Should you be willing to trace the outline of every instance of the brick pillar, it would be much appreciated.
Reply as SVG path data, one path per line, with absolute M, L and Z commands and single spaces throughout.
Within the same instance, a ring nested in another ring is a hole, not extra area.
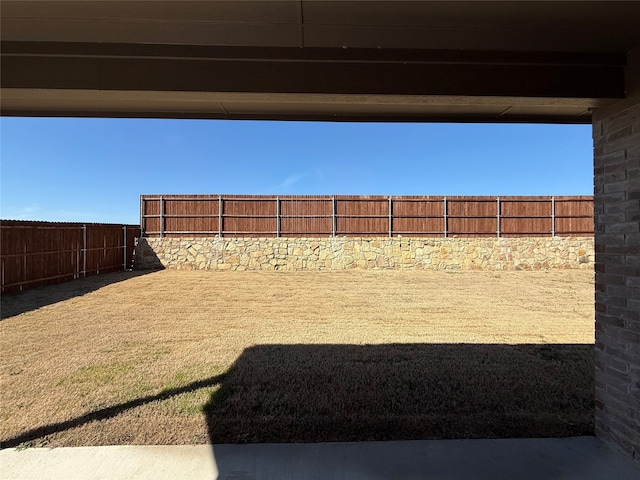
M 627 454 L 640 464 L 640 95 L 628 88 L 628 99 L 617 104 L 594 112 L 593 123 L 595 182 L 595 254 L 596 258 L 595 326 L 596 332 L 595 361 L 596 385 L 595 396 L 596 410 L 595 414 L 596 436 Z M 638 63 L 629 63 L 637 69 L 628 72 L 628 80 L 638 73 Z

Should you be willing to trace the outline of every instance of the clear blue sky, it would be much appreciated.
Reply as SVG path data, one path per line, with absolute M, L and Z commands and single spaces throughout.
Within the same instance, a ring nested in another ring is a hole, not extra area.
M 591 129 L 589 125 L 401 124 L 111 119 L 2 118 L 0 122 L 1 158 L 1 218 L 36 220 L 139 223 L 139 194 L 213 193 L 262 194 L 509 195 L 591 195 L 593 191 L 593 171 Z

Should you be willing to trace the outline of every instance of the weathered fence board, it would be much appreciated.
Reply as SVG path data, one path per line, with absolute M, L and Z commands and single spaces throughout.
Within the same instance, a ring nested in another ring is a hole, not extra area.
M 593 196 L 534 197 L 516 196 L 497 197 L 479 196 L 327 196 L 201 195 L 142 195 L 141 200 L 141 227 L 145 236 L 309 236 L 434 236 L 457 237 L 498 236 L 593 236 Z
M 1 240 L 0 252 L 1 270 L 1 292 L 19 291 L 41 285 L 59 283 L 86 276 L 123 270 L 131 268 L 135 239 L 140 236 L 140 227 L 136 225 L 64 223 L 6 220 L 0 220 Z

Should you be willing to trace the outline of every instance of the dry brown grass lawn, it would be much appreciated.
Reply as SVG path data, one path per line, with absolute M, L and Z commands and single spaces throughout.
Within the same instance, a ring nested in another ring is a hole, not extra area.
M 5 446 L 30 445 L 170 444 L 211 442 L 306 441 L 580 435 L 593 432 L 593 272 L 583 271 L 446 273 L 421 271 L 268 272 L 199 272 L 167 270 L 146 274 L 112 274 L 2 297 L 0 438 Z

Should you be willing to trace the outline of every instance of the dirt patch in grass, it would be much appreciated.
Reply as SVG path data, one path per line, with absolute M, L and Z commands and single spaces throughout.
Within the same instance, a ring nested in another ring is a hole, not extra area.
M 353 271 L 341 272 L 195 272 L 166 270 L 145 275 L 119 274 L 105 275 L 99 288 L 92 288 L 88 279 L 2 297 L 0 364 L 0 437 L 4 446 L 31 445 L 180 444 L 211 442 L 264 442 L 563 436 L 589 434 L 593 432 L 593 273 L 589 271 L 507 272 Z

